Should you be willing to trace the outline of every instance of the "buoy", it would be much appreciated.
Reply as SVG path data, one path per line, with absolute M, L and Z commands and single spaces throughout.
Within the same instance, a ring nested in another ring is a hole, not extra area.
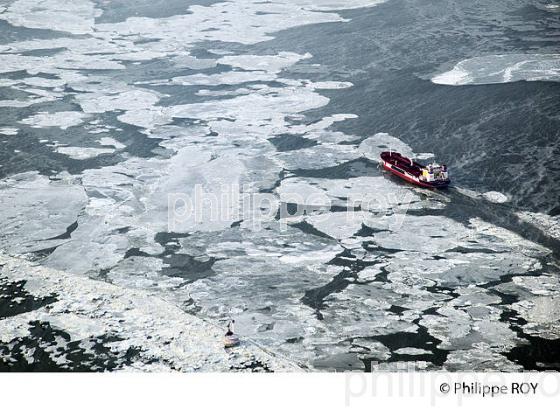
M 236 321 L 232 320 L 228 323 L 228 329 L 225 335 L 224 340 L 224 344 L 225 348 L 230 348 L 239 345 L 240 341 L 238 337 L 234 334 L 233 327 L 235 322 Z

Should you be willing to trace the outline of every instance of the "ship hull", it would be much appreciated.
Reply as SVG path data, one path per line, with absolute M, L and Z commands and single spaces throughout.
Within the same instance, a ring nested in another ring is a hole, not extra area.
M 416 176 L 412 175 L 405 171 L 401 169 L 397 169 L 391 164 L 384 160 L 382 160 L 382 165 L 384 169 L 390 172 L 400 178 L 410 183 L 424 188 L 437 189 L 443 189 L 448 187 L 450 183 L 450 180 L 442 181 L 427 182 L 419 180 Z

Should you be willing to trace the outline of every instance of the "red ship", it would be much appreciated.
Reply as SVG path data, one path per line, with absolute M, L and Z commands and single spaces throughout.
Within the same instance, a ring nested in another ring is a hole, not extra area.
M 380 154 L 381 159 L 381 163 L 384 169 L 405 180 L 415 185 L 427 188 L 446 188 L 450 183 L 447 166 L 434 163 L 426 165 L 421 164 L 409 158 L 404 156 L 397 152 L 385 151 Z

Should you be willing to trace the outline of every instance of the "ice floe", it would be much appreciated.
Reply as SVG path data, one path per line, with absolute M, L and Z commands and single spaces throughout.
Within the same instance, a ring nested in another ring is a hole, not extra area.
M 545 10 L 547 10 L 553 12 L 560 12 L 560 4 L 547 4 L 543 6 Z
M 448 85 L 456 85 L 508 83 L 518 81 L 560 81 L 560 55 L 556 54 L 505 54 L 503 55 L 491 55 L 471 58 L 460 62 L 451 70 L 435 76 L 431 81 L 437 84 Z
M 316 10 L 326 10 L 349 9 L 362 8 L 374 6 L 382 3 L 387 0 L 352 0 L 348 1 L 332 0 L 295 0 L 294 3 L 300 6 L 311 9 Z
M 222 57 L 216 61 L 220 64 L 223 64 L 249 71 L 263 71 L 276 74 L 284 69 L 293 65 L 298 62 L 312 57 L 310 53 L 300 54 L 289 52 L 281 52 L 276 55 L 231 55 Z
M 109 90 L 102 90 L 101 86 L 99 92 L 87 93 L 76 96 L 76 100 L 80 105 L 84 113 L 102 113 L 110 111 L 121 110 L 134 111 L 151 107 L 157 103 L 160 99 L 159 95 L 153 92 L 135 89 L 126 89 L 120 92 Z
M 558 335 L 560 332 L 560 325 L 556 319 L 560 311 L 559 305 L 560 299 L 556 296 L 550 297 L 535 297 L 525 301 L 519 302 L 513 305 L 513 309 L 517 311 L 518 314 L 528 323 L 522 326 L 525 333 L 547 339 L 554 340 L 558 339 Z
M 363 140 L 359 146 L 359 151 L 365 156 L 370 159 L 378 161 L 380 153 L 384 151 L 392 151 L 399 152 L 403 155 L 409 157 L 413 156 L 412 148 L 399 139 L 386 133 L 378 133 Z
M 488 350 L 492 350 L 498 352 L 505 352 L 521 342 L 515 332 L 509 328 L 507 324 L 495 320 L 487 319 L 472 320 L 470 315 L 466 311 L 447 307 L 443 307 L 437 310 L 438 315 L 424 315 L 419 323 L 427 328 L 430 334 L 442 341 L 438 348 L 448 350 L 466 350 L 474 347 L 479 343 L 484 343 L 488 345 Z
M 20 86 L 13 86 L 12 88 L 13 90 L 22 91 L 27 94 L 25 99 L 0 100 L 0 107 L 8 107 L 19 108 L 28 107 L 37 104 L 49 102 L 54 101 L 62 96 L 61 92 L 56 92 L 35 88 L 24 88 Z
M 96 8 L 94 2 L 87 0 L 17 0 L 9 5 L 4 12 L 0 14 L 0 18 L 15 26 L 62 31 L 68 32 L 74 34 L 84 34 L 91 33 L 94 25 L 94 19 L 102 14 L 101 10 Z
M 1 128 L 0 129 L 0 134 L 9 136 L 13 136 L 18 134 L 19 130 L 18 128 L 10 127 L 3 127 Z
M 499 192 L 493 191 L 488 191 L 481 195 L 490 202 L 499 203 L 503 203 L 508 202 L 509 198 L 504 194 Z
M 246 83 L 249 82 L 261 82 L 272 81 L 276 78 L 274 75 L 261 71 L 228 71 L 223 73 L 210 75 L 196 74 L 189 76 L 176 77 L 172 78 L 170 82 L 174 84 L 186 85 L 209 86 L 229 85 Z
M 419 355 L 432 354 L 432 352 L 428 350 L 416 348 L 408 347 L 404 348 L 401 348 L 394 351 L 393 353 L 403 355 L 410 355 L 415 356 Z
M 61 146 L 55 148 L 56 152 L 66 155 L 71 158 L 79 160 L 91 159 L 103 154 L 110 154 L 116 151 L 114 150 L 116 149 L 108 148 L 78 147 Z
M 81 112 L 73 111 L 67 111 L 63 112 L 54 112 L 56 113 L 41 112 L 21 120 L 20 123 L 36 128 L 49 127 L 57 127 L 63 129 L 80 125 L 88 115 Z
M 483 343 L 479 343 L 475 349 L 467 350 L 458 350 L 450 352 L 447 357 L 444 367 L 447 371 L 461 371 L 467 368 L 471 371 L 496 371 L 517 372 L 523 370 L 522 366 L 514 363 L 509 360 L 501 354 L 493 351 Z

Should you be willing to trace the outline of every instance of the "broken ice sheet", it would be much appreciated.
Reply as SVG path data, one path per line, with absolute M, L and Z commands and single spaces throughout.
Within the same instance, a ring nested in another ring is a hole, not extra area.
M 278 225 L 269 226 L 275 234 L 271 236 L 269 230 L 246 231 L 242 229 L 232 229 L 217 236 L 213 234 L 211 243 L 207 243 L 204 239 L 208 234 L 200 233 L 181 241 L 184 251 L 191 254 L 196 254 L 202 251 L 207 255 L 218 258 L 212 267 L 215 275 L 188 284 L 187 288 L 196 305 L 201 308 L 205 315 L 212 317 L 235 316 L 239 331 L 268 345 L 274 345 L 286 352 L 292 349 L 283 344 L 287 339 L 296 338 L 320 331 L 317 327 L 322 327 L 313 314 L 313 310 L 301 304 L 300 300 L 304 295 L 305 289 L 329 282 L 340 268 L 324 264 L 342 250 L 330 240 L 313 238 L 294 228 L 288 227 L 280 229 Z M 270 325 L 268 331 L 261 326 L 266 323 Z M 307 355 L 303 350 L 300 354 Z
M 426 328 L 431 335 L 442 341 L 437 348 L 448 350 L 457 350 L 470 349 L 476 344 L 481 342 L 485 343 L 496 352 L 505 352 L 522 342 L 514 331 L 510 329 L 507 323 L 500 322 L 495 319 L 489 318 L 481 319 L 475 321 L 465 310 L 445 306 L 436 310 L 439 315 L 424 315 L 421 319 L 419 323 Z
M 538 336 L 545 339 L 555 340 L 560 337 L 560 324 L 558 320 L 560 313 L 560 299 L 557 295 L 550 297 L 535 297 L 528 300 L 518 302 L 513 304 L 512 308 L 518 312 L 519 316 L 523 318 L 527 323 L 522 326 L 524 332 L 531 335 Z
M 252 194 L 274 182 L 261 177 L 256 166 L 250 168 L 254 171 L 249 174 L 241 152 L 232 150 L 217 156 L 194 145 L 188 145 L 178 149 L 176 155 L 169 160 L 132 158 L 117 165 L 84 171 L 81 176 L 82 185 L 90 198 L 85 210 L 78 219 L 78 227 L 73 233 L 71 242 L 61 245 L 47 259 L 48 265 L 60 269 L 70 269 L 83 273 L 98 269 L 107 269 L 119 261 L 130 247 L 136 247 L 152 254 L 160 245 L 155 243 L 154 237 L 159 232 L 170 230 L 176 232 L 217 231 L 224 229 L 246 216 L 259 217 L 258 211 L 253 215 L 242 209 L 240 189 L 248 189 L 247 194 Z M 190 212 L 184 217 L 173 201 L 175 195 L 179 195 L 178 204 L 185 198 L 189 200 Z M 208 201 L 214 201 L 212 207 L 207 207 Z M 125 234 L 118 231 L 124 228 L 128 229 Z
M 150 289 L 161 285 L 160 273 L 164 265 L 164 261 L 160 258 L 140 256 L 132 256 L 118 262 L 107 274 L 107 280 L 114 284 L 129 288 Z M 174 281 L 174 286 L 181 285 L 183 281 L 180 279 Z
M 31 264 L 22 260 L 0 255 L 0 275 L 11 281 L 32 281 L 34 285 L 28 291 L 37 296 L 54 294 L 61 295 L 60 299 L 46 306 L 18 315 L 0 320 L 0 339 L 8 349 L 25 344 L 27 338 L 44 351 L 45 355 L 63 369 L 112 370 L 135 370 L 225 371 L 261 363 L 270 370 L 292 370 L 296 368 L 293 363 L 276 356 L 272 357 L 250 342 L 239 345 L 234 355 L 223 349 L 221 341 L 223 329 L 186 313 L 173 304 L 145 291 L 120 287 L 76 275 Z M 87 359 L 100 356 L 100 350 L 111 363 L 101 362 L 95 367 Z M 52 339 L 33 336 L 33 326 L 42 326 L 40 334 L 53 335 Z M 31 352 L 21 364 L 33 363 L 33 357 Z M 84 358 L 76 359 L 76 354 L 82 354 Z M 6 353 L 4 348 L 0 355 Z M 93 349 L 100 346 L 104 349 Z M 24 352 L 28 351 L 24 345 Z
M 499 279 L 503 276 L 510 274 L 521 274 L 536 268 L 537 261 L 520 255 L 514 256 L 501 254 L 473 253 L 446 252 L 444 258 L 433 258 L 436 253 L 431 255 L 420 252 L 399 252 L 391 255 L 386 269 L 391 272 L 400 272 L 404 275 L 409 274 L 418 275 L 443 287 L 452 287 L 488 283 Z
M 391 354 L 390 350 L 380 342 L 362 338 L 356 338 L 352 340 L 352 346 L 351 350 L 355 351 L 359 353 L 361 357 L 366 357 L 371 359 L 375 359 L 384 361 L 390 358 Z
M 443 340 L 456 346 L 466 346 L 498 369 L 511 369 L 512 364 L 493 351 L 502 350 L 499 337 L 510 347 L 511 333 L 500 324 L 497 331 L 491 326 L 503 312 L 499 296 L 481 287 L 517 274 L 539 274 L 538 259 L 549 251 L 490 224 L 474 219 L 465 225 L 439 215 L 426 216 L 431 210 L 444 208 L 449 203 L 379 176 L 374 163 L 381 151 L 391 149 L 413 156 L 412 148 L 390 134 L 350 135 L 329 129 L 337 122 L 355 119 L 353 113 L 336 113 L 308 123 L 305 110 L 322 108 L 330 102 L 325 91 L 351 87 L 352 83 L 324 78 L 318 83 L 306 78 L 282 78 L 281 72 L 304 60 L 323 73 L 309 53 L 270 52 L 266 55 L 235 55 L 226 42 L 252 44 L 273 38 L 274 32 L 303 24 L 345 21 L 339 14 L 324 11 L 374 5 L 375 1 L 301 0 L 271 3 L 250 0 L 191 7 L 184 14 L 162 18 L 132 17 L 123 22 L 92 25 L 97 11 L 93 2 L 79 1 L 74 6 L 79 19 L 62 21 L 61 0 L 44 0 L 33 10 L 24 8 L 26 1 L 13 2 L 6 16 L 11 23 L 34 28 L 37 16 L 54 15 L 55 26 L 71 33 L 94 31 L 96 35 L 25 41 L 0 45 L 3 61 L 1 72 L 25 70 L 32 76 L 16 82 L 3 82 L 1 86 L 31 93 L 29 99 L 0 101 L 0 105 L 19 106 L 57 100 L 72 92 L 71 97 L 93 121 L 115 115 L 120 122 L 136 127 L 148 137 L 161 140 L 158 156 L 150 158 L 129 157 L 117 165 L 85 170 L 80 175 L 86 200 L 69 195 L 74 215 L 46 225 L 57 236 L 66 238 L 66 218 L 72 224 L 70 238 L 48 241 L 59 246 L 44 262 L 77 274 L 89 274 L 121 286 L 114 300 L 106 298 L 91 310 L 126 338 L 110 346 L 121 352 L 137 343 L 146 343 L 152 355 L 157 344 L 145 340 L 145 328 L 161 337 L 161 329 L 174 329 L 176 322 L 189 320 L 161 308 L 175 320 L 141 322 L 155 313 L 143 311 L 131 329 L 110 321 L 111 315 L 121 315 L 121 304 L 137 313 L 135 300 L 141 287 L 214 321 L 235 316 L 241 332 L 284 354 L 310 361 L 331 356 L 359 365 L 352 343 L 361 343 L 365 353 L 384 361 L 390 357 L 390 349 L 371 340 L 371 334 L 419 331 L 418 319 L 426 315 L 428 332 L 439 335 L 447 330 L 434 313 L 440 311 L 457 320 L 460 339 Z M 288 200 L 290 195 L 301 194 L 304 205 L 314 193 L 320 204 L 334 207 L 289 223 L 261 220 L 258 211 L 238 212 L 236 204 L 224 204 L 225 218 L 220 222 L 187 220 L 168 244 L 156 241 L 156 235 L 167 230 L 168 193 L 191 193 L 198 182 L 217 195 L 225 192 L 216 186 L 246 184 L 249 193 Z M 547 278 L 541 285 L 513 280 L 514 291 L 531 299 L 515 306 L 539 334 L 553 335 L 555 331 L 545 319 L 546 306 L 557 292 Z M 57 289 L 70 296 L 58 306 L 52 323 L 60 327 L 65 319 L 88 331 L 88 320 L 77 320 L 75 311 L 64 317 L 64 309 L 90 309 L 64 282 Z M 313 146 L 285 153 L 275 149 L 268 139 L 286 134 L 300 136 Z M 148 62 L 158 68 L 156 59 L 178 65 L 161 83 L 129 62 Z M 98 141 L 102 147 L 57 147 L 76 156 L 97 153 L 91 149 L 117 150 L 125 147 L 107 136 Z M 354 178 L 304 178 L 300 175 L 327 175 L 326 166 L 345 168 L 353 161 L 361 166 Z M 211 265 L 199 280 L 190 264 L 169 274 L 170 255 Z M 463 349 L 449 354 L 449 365 L 459 369 L 484 366 Z M 28 230 L 26 214 L 17 216 L 17 227 L 6 240 L 27 241 L 42 229 Z M 181 369 L 214 368 L 189 356 L 168 357 L 164 358 Z M 29 114 L 26 125 L 68 128 L 73 123 L 56 117 L 56 122 Z M 205 60 L 190 55 L 193 45 L 202 48 L 205 41 L 224 41 L 208 52 L 215 54 Z M 153 90 L 160 86 L 171 93 L 197 91 L 196 105 Z M 397 225 L 382 217 L 409 209 L 420 210 Z M 88 292 L 114 295 L 113 290 L 79 281 Z M 409 346 L 396 350 L 396 354 L 420 354 L 430 350 Z M 114 129 L 98 121 L 89 131 L 110 133 Z M 135 369 L 160 368 L 143 362 L 129 365 Z M 299 176 L 281 181 L 283 168 Z M 337 212 L 349 201 L 357 206 L 349 212 Z M 181 84 L 166 88 L 168 77 Z M 80 344 L 88 351 L 93 348 L 86 339 Z M 36 210 L 24 200 L 25 213 Z M 141 75 L 128 82 L 130 72 Z M 384 206 L 374 201 L 383 195 Z M 180 125 L 197 122 L 197 128 Z M 74 337 L 82 336 L 69 325 Z
M 460 295 L 452 300 L 451 304 L 454 306 L 482 306 L 486 307 L 489 305 L 499 304 L 502 300 L 500 297 L 483 288 L 471 285 L 467 287 L 462 287 L 453 291 Z
M 560 337 L 560 324 L 558 320 L 560 313 L 560 301 L 558 295 L 560 288 L 560 283 L 556 275 L 544 274 L 537 276 L 519 276 L 513 277 L 511 282 L 500 284 L 494 288 L 518 300 L 511 304 L 511 308 L 527 323 L 521 325 L 524 332 L 531 335 L 553 340 Z
M 521 366 L 510 361 L 503 355 L 492 350 L 489 345 L 482 343 L 477 343 L 474 349 L 466 350 L 457 350 L 449 352 L 443 368 L 448 371 L 484 371 L 517 372 L 523 369 Z
M 13 176 L 2 181 L 0 185 L 0 212 L 2 216 L 0 220 L 0 244 L 3 249 L 16 254 L 20 254 L 50 246 L 48 240 L 63 236 L 69 227 L 78 220 L 78 215 L 86 204 L 87 198 L 83 188 L 73 179 L 69 177 L 51 181 L 46 177 L 33 172 Z
M 419 316 L 413 314 L 411 317 L 403 318 L 389 311 L 389 309 L 393 303 L 397 304 L 403 297 L 387 289 L 380 283 L 372 283 L 367 285 L 359 285 L 349 284 L 343 291 L 330 294 L 324 301 L 325 307 L 321 311 L 325 325 L 331 331 L 331 337 L 341 337 L 345 338 L 366 337 L 390 334 L 400 332 L 416 332 L 418 328 L 412 321 Z

